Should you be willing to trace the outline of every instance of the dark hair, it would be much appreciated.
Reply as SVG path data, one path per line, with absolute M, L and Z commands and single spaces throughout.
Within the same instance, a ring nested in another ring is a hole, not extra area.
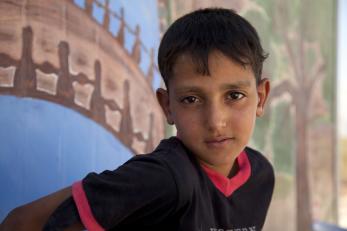
M 176 20 L 168 29 L 164 35 L 159 46 L 158 59 L 159 69 L 166 85 L 168 89 L 168 83 L 173 71 L 173 68 L 178 57 L 183 54 L 189 54 L 196 65 L 197 72 L 204 75 L 210 75 L 208 64 L 208 56 L 212 51 L 217 50 L 241 65 L 250 65 L 254 73 L 257 84 L 261 78 L 263 62 L 268 56 L 264 51 L 261 45 L 259 37 L 253 26 L 246 20 L 240 16 L 234 11 L 230 9 L 216 8 L 207 8 L 194 11 Z

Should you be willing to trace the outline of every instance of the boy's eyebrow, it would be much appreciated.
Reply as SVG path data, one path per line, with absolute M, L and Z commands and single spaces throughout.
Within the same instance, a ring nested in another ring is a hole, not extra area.
M 251 81 L 247 80 L 240 80 L 242 81 L 238 81 L 234 83 L 223 84 L 221 87 L 221 89 L 234 89 L 247 88 L 251 86 Z
M 251 81 L 247 80 L 242 80 L 234 83 L 230 83 L 222 84 L 220 88 L 220 89 L 224 90 L 229 89 L 238 89 L 249 88 L 251 85 Z M 184 86 L 175 89 L 176 92 L 199 92 L 203 90 L 199 87 L 195 86 Z

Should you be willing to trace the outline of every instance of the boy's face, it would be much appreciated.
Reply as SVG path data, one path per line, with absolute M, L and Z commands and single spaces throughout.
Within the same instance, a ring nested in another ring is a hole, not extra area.
M 209 55 L 209 64 L 210 76 L 203 76 L 196 72 L 196 68 L 189 55 L 181 55 L 178 59 L 174 67 L 173 76 L 169 82 L 169 92 L 162 89 L 157 90 L 157 97 L 166 115 L 168 122 L 175 124 L 179 138 L 194 154 L 197 158 L 199 162 L 208 166 L 225 175 L 228 175 L 236 157 L 244 149 L 251 137 L 255 123 L 256 116 L 261 116 L 263 113 L 263 108 L 269 92 L 269 81 L 266 79 L 262 80 L 257 86 L 253 71 L 250 67 L 244 67 L 234 62 L 219 52 L 215 51 Z

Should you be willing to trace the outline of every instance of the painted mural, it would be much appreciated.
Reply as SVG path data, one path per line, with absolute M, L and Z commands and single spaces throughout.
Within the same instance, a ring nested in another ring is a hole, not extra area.
M 265 64 L 263 76 L 271 79 L 272 89 L 266 115 L 257 121 L 257 125 L 254 136 L 250 145 L 259 149 L 272 161 L 276 172 L 276 184 L 274 197 L 264 230 L 299 231 L 307 231 L 312 229 L 312 224 L 316 221 L 323 221 L 333 223 L 337 223 L 337 173 L 335 105 L 336 101 L 335 86 L 336 82 L 335 73 L 336 1 L 316 0 L 279 1 L 275 0 L 241 0 L 237 1 L 219 0 L 160 0 L 161 28 L 163 32 L 170 23 L 178 17 L 194 9 L 215 6 L 232 8 L 245 17 L 254 25 L 259 33 L 264 47 L 270 55 Z
M 194 9 L 211 6 L 231 7 L 244 16 L 257 28 L 264 46 L 270 55 L 265 64 L 263 76 L 271 79 L 272 89 L 266 115 L 257 121 L 257 127 L 251 145 L 262 151 L 272 162 L 276 171 L 276 185 L 274 197 L 264 230 L 299 231 L 311 231 L 311 224 L 318 220 L 335 223 L 337 218 L 337 191 L 335 97 L 335 29 L 336 1 L 324 0 L 298 0 L 288 1 L 266 0 L 153 0 L 139 1 L 117 0 L 9 0 L 0 2 L 0 183 L 2 187 L 0 198 L 0 220 L 13 208 L 66 186 L 79 179 L 89 172 L 115 168 L 134 155 L 149 152 L 164 135 L 164 119 L 155 99 L 154 91 L 161 83 L 155 60 L 160 36 L 174 19 Z
M 155 57 L 159 41 L 159 21 L 156 1 L 152 0 L 140 3 L 124 1 L 94 0 L 66 0 L 62 1 L 48 0 L 12 0 L 0 2 L 0 168 L 0 183 L 2 187 L 0 199 L 0 221 L 10 209 L 66 186 L 79 179 L 89 172 L 107 169 L 114 169 L 135 154 L 147 153 L 152 150 L 164 136 L 164 118 L 155 97 L 154 90 L 160 83 Z

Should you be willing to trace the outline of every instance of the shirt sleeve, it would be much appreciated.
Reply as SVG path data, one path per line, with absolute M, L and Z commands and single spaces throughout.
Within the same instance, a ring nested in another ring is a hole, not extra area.
M 56 231 L 63 230 L 68 227 L 79 222 L 81 222 L 76 206 L 72 198 L 73 197 L 70 197 L 67 199 L 61 204 L 58 207 L 49 218 L 43 229 L 43 231 Z
M 120 226 L 124 227 L 129 224 L 146 225 L 157 223 L 162 221 L 173 213 L 177 199 L 177 189 L 175 181 L 170 171 L 164 162 L 160 161 L 150 155 L 138 156 L 134 157 L 129 161 L 114 171 L 105 171 L 100 174 L 92 173 L 88 174 L 83 180 L 74 184 L 72 188 L 73 198 L 75 202 L 82 222 L 87 229 L 93 231 L 105 230 Z

